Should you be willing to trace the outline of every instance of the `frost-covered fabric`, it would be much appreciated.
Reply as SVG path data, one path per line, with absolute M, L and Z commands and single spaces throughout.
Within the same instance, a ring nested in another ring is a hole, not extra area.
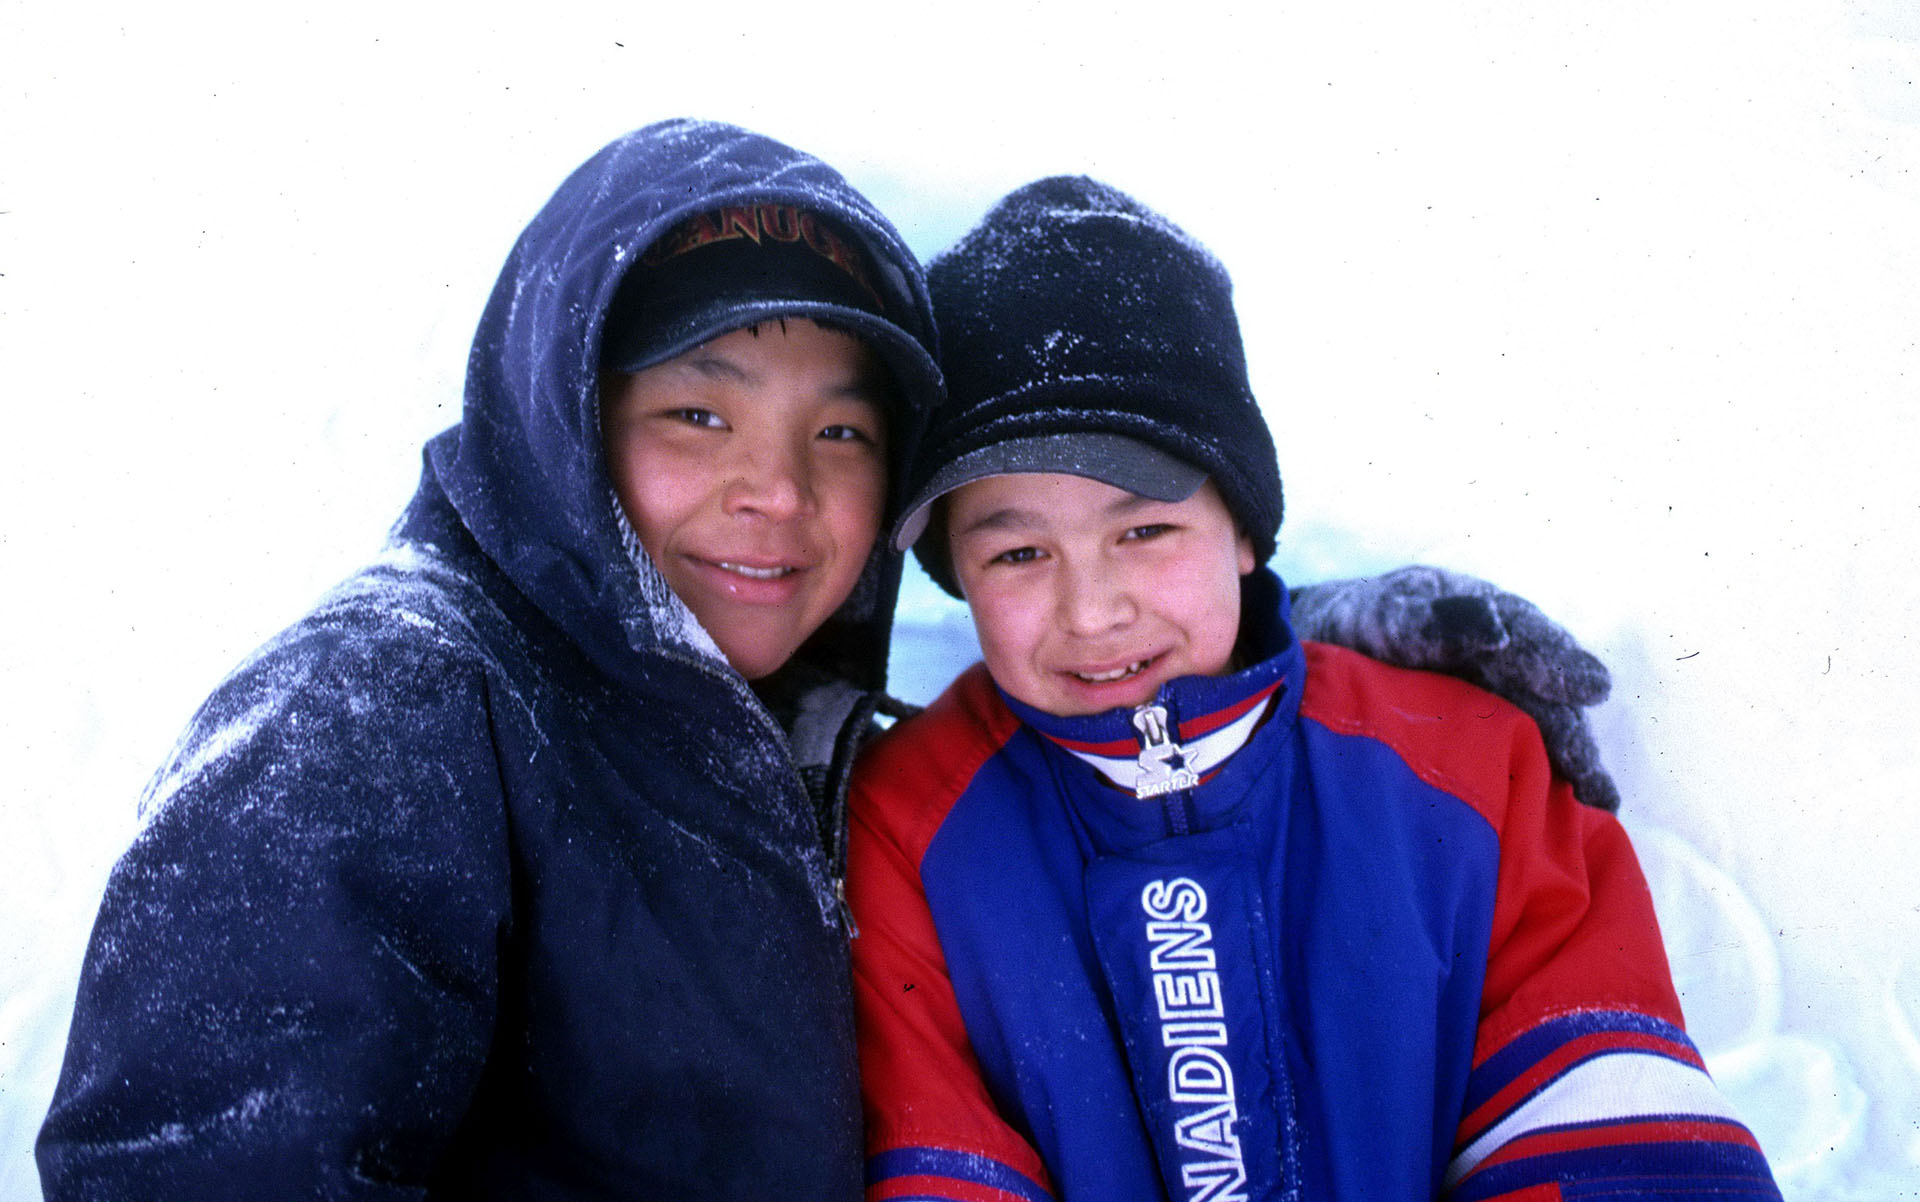
M 428 444 L 423 482 L 384 554 L 240 667 L 203 706 L 146 799 L 146 826 L 113 874 L 87 955 L 65 1066 L 37 1151 L 49 1198 L 850 1198 L 860 1191 L 859 1118 L 844 931 L 836 885 L 839 786 L 880 687 L 899 560 L 881 550 L 840 618 L 775 687 L 778 716 L 732 670 L 641 552 L 614 500 L 601 457 L 595 391 L 600 316 L 626 264 L 668 225 L 695 208 L 746 200 L 802 204 L 838 217 L 894 275 L 918 338 L 932 344 L 919 268 L 893 230 L 828 168 L 779 144 L 724 126 L 671 122 L 616 141 L 566 182 L 514 248 L 475 339 L 461 424 Z

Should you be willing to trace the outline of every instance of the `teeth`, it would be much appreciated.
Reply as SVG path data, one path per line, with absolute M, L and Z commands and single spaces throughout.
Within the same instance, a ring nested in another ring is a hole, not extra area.
M 1081 679 L 1089 683 L 1106 683 L 1120 680 L 1144 670 L 1149 661 L 1143 660 L 1108 672 L 1097 674 L 1074 673 Z
M 765 580 L 777 579 L 791 573 L 794 569 L 789 567 L 758 568 L 722 561 L 718 565 L 726 570 L 754 579 Z

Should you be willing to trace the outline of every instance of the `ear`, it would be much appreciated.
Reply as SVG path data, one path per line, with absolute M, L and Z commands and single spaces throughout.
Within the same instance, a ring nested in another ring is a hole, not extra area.
M 1236 532 L 1236 546 L 1238 569 L 1240 575 L 1244 576 L 1253 572 L 1258 566 L 1250 535 Z

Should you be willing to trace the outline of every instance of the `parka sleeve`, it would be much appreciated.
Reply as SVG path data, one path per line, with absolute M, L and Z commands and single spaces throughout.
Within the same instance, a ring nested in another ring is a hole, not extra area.
M 92 1198 L 418 1198 L 472 1096 L 493 1034 L 498 953 L 509 923 L 506 834 L 484 684 L 477 668 L 459 663 L 428 639 L 353 640 L 334 629 L 308 630 L 271 646 L 228 680 L 206 704 L 148 795 L 146 826 L 112 873 L 87 952 L 63 1070 L 35 1151 L 49 1200 Z
M 977 1202 L 1038 1202 L 1053 1196 L 1038 1154 L 1001 1116 L 989 1094 L 970 1043 L 920 877 L 919 864 L 940 808 L 922 776 L 929 766 L 895 737 L 869 750 L 856 771 L 852 796 L 847 888 L 855 929 L 852 958 L 867 1145 L 867 1197 L 870 1202 L 899 1198 Z
M 1685 1030 L 1647 886 L 1623 828 L 1611 815 L 1576 803 L 1567 783 L 1547 779 L 1544 757 L 1531 745 L 1515 757 L 1512 790 L 1499 826 L 1501 858 L 1489 960 L 1472 1073 L 1444 1196 L 1454 1202 L 1488 1199 L 1627 1198 L 1710 1195 L 1718 1199 L 1779 1199 L 1779 1194 L 1758 1144 L 1715 1086 Z

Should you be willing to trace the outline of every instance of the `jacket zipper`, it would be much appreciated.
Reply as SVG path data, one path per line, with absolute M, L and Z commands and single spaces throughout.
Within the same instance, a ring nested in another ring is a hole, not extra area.
M 1189 811 L 1183 794 L 1199 785 L 1199 776 L 1192 766 L 1192 757 L 1172 736 L 1173 728 L 1166 706 L 1156 702 L 1138 706 L 1131 717 L 1140 742 L 1135 792 L 1138 799 L 1162 798 L 1168 824 L 1172 834 L 1185 835 L 1190 829 Z

